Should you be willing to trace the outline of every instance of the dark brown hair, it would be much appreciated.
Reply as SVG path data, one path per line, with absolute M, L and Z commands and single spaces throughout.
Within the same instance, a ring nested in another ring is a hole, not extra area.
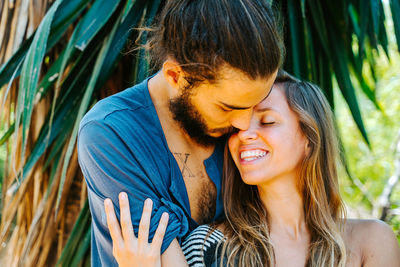
M 164 61 L 169 57 L 177 61 L 183 69 L 190 85 L 206 80 L 212 83 L 215 79 L 220 66 L 225 63 L 242 71 L 252 79 L 261 78 L 267 78 L 280 67 L 284 53 L 284 48 L 271 7 L 264 0 L 168 0 L 155 24 L 149 32 L 147 46 L 152 64 L 159 68 Z

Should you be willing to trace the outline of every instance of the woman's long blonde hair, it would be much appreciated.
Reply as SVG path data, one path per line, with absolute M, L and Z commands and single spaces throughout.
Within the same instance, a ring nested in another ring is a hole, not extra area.
M 297 80 L 284 72 L 280 72 L 275 83 L 279 84 L 283 90 L 290 108 L 298 117 L 301 130 L 309 142 L 310 150 L 302 162 L 298 187 L 303 197 L 305 218 L 310 237 L 309 253 L 306 266 L 344 266 L 346 261 L 346 250 L 341 234 L 341 226 L 346 213 L 339 193 L 337 168 L 338 156 L 338 143 L 331 108 L 320 89 L 311 83 Z M 224 224 L 226 240 L 219 248 L 223 256 L 219 266 L 276 266 L 273 246 L 270 237 L 270 227 L 268 221 L 268 212 L 260 199 L 257 186 L 245 184 L 242 180 L 227 148 L 225 148 L 225 156 L 222 192 L 226 217 Z

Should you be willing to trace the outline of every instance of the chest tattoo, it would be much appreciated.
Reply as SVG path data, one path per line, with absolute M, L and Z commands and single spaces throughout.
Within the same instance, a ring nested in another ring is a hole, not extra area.
M 193 163 L 190 165 L 188 160 L 191 155 L 190 153 L 186 153 L 172 152 L 181 170 L 182 175 L 185 181 L 186 186 L 188 190 L 188 195 L 191 208 L 192 216 L 199 224 L 210 223 L 215 215 L 216 208 L 217 190 L 215 184 L 208 178 L 207 174 L 203 171 L 199 169 L 199 166 L 194 166 Z M 192 178 L 196 176 L 196 180 L 185 180 L 185 178 Z M 193 158 L 190 159 L 193 161 Z
M 187 163 L 190 155 L 189 153 L 185 153 L 182 155 L 183 153 L 179 153 L 175 152 L 173 153 L 174 155 L 178 162 L 179 161 L 182 166 L 181 168 L 181 172 L 183 177 L 193 177 L 195 176 L 191 170 L 190 169 Z M 185 176 L 186 175 L 188 176 Z

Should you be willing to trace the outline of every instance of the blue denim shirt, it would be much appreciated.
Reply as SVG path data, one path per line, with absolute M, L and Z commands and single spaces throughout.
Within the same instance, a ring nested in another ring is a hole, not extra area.
M 103 202 L 105 198 L 112 198 L 118 219 L 119 215 L 118 194 L 122 191 L 128 192 L 133 228 L 137 235 L 138 227 L 142 212 L 144 199 L 149 198 L 153 199 L 153 207 L 149 237 L 152 239 L 163 211 L 169 213 L 169 222 L 162 246 L 162 253 L 166 250 L 173 239 L 177 238 L 179 242 L 198 226 L 191 216 L 188 195 L 180 169 L 174 157 L 168 147 L 161 125 L 147 87 L 148 78 L 141 83 L 100 101 L 85 115 L 80 124 L 78 139 L 78 160 L 87 184 L 90 209 L 92 217 L 91 248 L 92 266 L 118 266 L 116 261 L 112 254 L 112 242 L 107 225 Z M 224 143 L 220 142 L 216 147 L 213 154 L 204 163 L 207 173 L 216 186 L 218 193 L 214 220 L 221 218 L 223 214 L 223 209 L 221 195 L 221 181 Z

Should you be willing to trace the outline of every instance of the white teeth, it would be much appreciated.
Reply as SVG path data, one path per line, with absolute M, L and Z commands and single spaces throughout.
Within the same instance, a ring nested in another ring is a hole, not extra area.
M 240 157 L 242 159 L 246 161 L 249 161 L 254 160 L 261 157 L 265 156 L 267 153 L 266 151 L 260 150 L 251 150 L 249 151 L 245 151 L 241 152 Z

